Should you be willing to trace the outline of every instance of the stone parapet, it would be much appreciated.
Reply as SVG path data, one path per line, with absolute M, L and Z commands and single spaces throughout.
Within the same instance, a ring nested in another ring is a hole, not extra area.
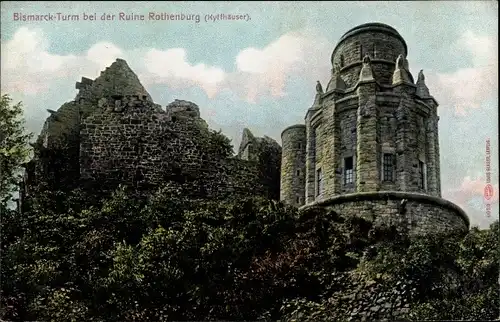
M 394 191 L 384 191 L 382 192 L 370 192 L 341 195 L 301 207 L 301 210 L 311 207 L 318 206 L 333 210 L 345 216 L 357 216 L 363 218 L 372 222 L 376 225 L 387 226 L 393 225 L 402 228 L 407 228 L 411 235 L 423 235 L 429 233 L 443 234 L 454 233 L 466 233 L 469 229 L 470 223 L 468 217 L 460 207 L 449 201 L 438 197 L 417 193 Z

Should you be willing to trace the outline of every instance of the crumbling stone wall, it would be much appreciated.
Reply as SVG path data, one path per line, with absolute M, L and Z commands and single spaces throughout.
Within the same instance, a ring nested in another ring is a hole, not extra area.
M 174 148 L 178 142 L 175 137 L 169 136 L 173 132 L 168 130 L 166 113 L 155 113 L 151 102 L 136 96 L 110 102 L 110 106 L 101 104 L 100 109 L 82 122 L 81 135 L 81 151 L 80 155 L 81 175 L 83 179 L 96 179 L 101 177 L 112 178 L 118 182 L 129 183 L 136 183 L 145 182 L 156 183 L 162 180 L 161 174 L 165 165 L 163 161 L 172 151 L 162 151 L 162 142 L 170 142 Z M 186 153 L 190 153 L 190 145 L 186 141 Z
M 136 74 L 129 67 L 125 60 L 121 59 L 117 59 L 112 65 L 108 67 L 94 80 L 83 77 L 81 81 L 76 83 L 76 87 L 79 91 L 75 99 L 76 102 L 81 103 L 85 103 L 96 104 L 98 99 L 105 98 L 111 98 L 115 95 L 119 96 L 132 95 L 136 95 L 146 100 L 153 101 L 150 95 L 145 89 L 140 82 Z
M 169 105 L 166 112 L 157 112 L 153 103 L 138 96 L 122 97 L 111 103 L 102 103 L 101 109 L 83 121 L 81 136 L 81 174 L 84 179 L 92 179 L 105 178 L 115 184 L 122 183 L 138 186 L 157 185 L 167 181 L 172 181 L 182 184 L 191 181 L 195 181 L 204 186 L 203 194 L 207 196 L 219 196 L 225 194 L 251 192 L 255 194 L 266 194 L 258 167 L 240 160 L 224 157 L 210 151 L 207 140 L 210 134 L 208 126 L 199 116 L 199 109 L 194 103 L 177 100 Z
M 95 109 L 92 105 L 86 104 L 79 104 L 73 101 L 64 104 L 56 111 L 48 109 L 49 116 L 44 123 L 42 130 L 38 138 L 33 145 L 35 154 L 30 166 L 26 168 L 25 179 L 30 184 L 25 184 L 26 191 L 36 183 L 46 182 L 51 186 L 57 186 L 58 184 L 71 185 L 70 183 L 74 182 L 73 178 L 79 174 L 79 130 L 80 120 L 90 114 Z
M 242 133 L 242 137 L 238 151 L 238 157 L 244 160 L 249 160 L 258 161 L 258 148 L 257 146 L 259 143 L 257 139 L 251 132 L 248 128 L 245 128 Z
M 258 167 L 260 171 L 259 175 L 263 184 L 268 191 L 267 195 L 272 199 L 279 200 L 280 196 L 280 182 L 281 174 L 282 152 L 282 148 L 276 141 L 269 137 L 265 136 L 261 138 L 254 136 L 249 129 L 245 128 L 243 131 L 242 138 L 238 151 L 237 157 L 240 159 L 252 162 Z
M 262 195 L 278 198 L 281 149 L 277 143 L 268 138 L 256 140 L 258 147 L 255 153 L 257 157 L 253 162 L 233 157 L 224 145 L 222 136 L 210 130 L 206 122 L 200 118 L 199 106 L 191 102 L 176 100 L 162 110 L 160 105 L 154 103 L 135 74 L 124 60 L 118 59 L 94 80 L 85 77 L 75 85 L 78 91 L 74 101 L 64 104 L 58 111 L 48 110 L 51 115 L 47 120 L 35 145 L 35 158 L 26 165 L 26 179 L 22 186 L 24 195 L 28 194 L 31 186 L 51 180 L 55 188 L 68 187 L 65 183 L 80 184 L 98 182 L 100 187 L 114 189 L 119 183 L 147 189 L 167 182 L 189 188 L 194 195 L 215 198 L 233 194 Z

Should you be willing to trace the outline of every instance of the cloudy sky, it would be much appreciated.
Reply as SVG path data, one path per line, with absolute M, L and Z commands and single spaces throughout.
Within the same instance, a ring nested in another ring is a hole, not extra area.
M 302 122 L 306 109 L 313 103 L 316 79 L 326 86 L 331 66 L 328 58 L 341 35 L 354 26 L 369 22 L 381 22 L 394 26 L 407 41 L 410 68 L 415 78 L 419 70 L 423 69 L 430 92 L 439 101 L 442 190 L 444 197 L 460 205 L 469 215 L 472 224 L 487 226 L 498 214 L 498 1 L 372 2 L 184 2 L 161 3 L 157 2 L 26 2 L 2 1 L 1 6 L 1 91 L 24 103 L 28 129 L 38 133 L 49 109 L 55 109 L 76 96 L 75 82 L 83 76 L 94 78 L 118 57 L 126 60 L 156 102 L 164 106 L 175 99 L 190 100 L 199 105 L 203 116 L 214 129 L 221 129 L 238 146 L 243 128 L 248 126 L 257 136 L 268 135 L 280 142 L 280 133 L 286 126 Z M 490 219 L 486 214 L 483 193 L 486 177 L 485 162 L 486 140 L 490 138 L 492 178 L 495 191 Z M 79 21 L 16 21 L 13 17 L 22 14 L 54 14 L 79 16 Z M 151 21 L 147 19 L 149 13 L 200 14 L 200 21 Z M 246 21 L 205 21 L 205 15 L 220 13 L 249 15 Z M 120 12 L 147 16 L 145 21 L 118 21 Z M 116 15 L 113 21 L 100 21 L 102 14 Z M 97 21 L 82 20 L 84 15 L 97 15 Z

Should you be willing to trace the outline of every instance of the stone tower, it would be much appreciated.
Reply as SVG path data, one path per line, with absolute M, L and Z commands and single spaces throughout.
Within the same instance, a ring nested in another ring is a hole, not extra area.
M 306 149 L 306 125 L 294 125 L 285 129 L 282 133 L 282 156 L 281 173 L 280 196 L 281 200 L 285 200 L 295 205 L 302 205 L 304 202 L 305 193 Z
M 368 23 L 353 28 L 341 37 L 331 56 L 332 67 L 330 80 L 325 91 L 318 81 L 314 103 L 307 111 L 304 124 L 291 126 L 282 132 L 282 155 L 281 200 L 291 205 L 302 206 L 320 205 L 333 208 L 338 211 L 369 218 L 381 223 L 405 222 L 415 233 L 430 229 L 467 230 L 469 223 L 467 216 L 459 207 L 441 198 L 437 102 L 429 93 L 423 72 L 419 72 L 416 83 L 410 73 L 405 40 L 393 27 L 379 23 Z

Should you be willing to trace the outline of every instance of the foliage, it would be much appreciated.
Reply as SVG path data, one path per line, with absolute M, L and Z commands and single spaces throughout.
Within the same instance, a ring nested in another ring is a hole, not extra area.
M 216 156 L 219 158 L 224 159 L 233 155 L 233 147 L 230 139 L 223 134 L 221 130 L 218 131 L 208 130 L 208 132 L 203 134 L 199 136 L 199 142 L 204 148 L 207 152 L 207 155 L 212 156 Z
M 406 316 L 410 319 L 442 318 L 453 319 L 486 319 L 498 316 L 498 309 L 495 305 L 498 298 L 497 283 L 499 254 L 497 245 L 498 223 L 487 231 L 473 230 L 462 241 L 459 237 L 411 239 L 391 228 L 377 228 L 362 219 L 341 217 L 336 213 L 314 208 L 300 213 L 279 203 L 256 198 L 220 201 L 188 199 L 166 187 L 148 196 L 133 194 L 127 187 L 121 187 L 109 198 L 97 203 L 88 202 L 95 197 L 89 192 L 78 190 L 67 192 L 40 190 L 29 203 L 29 210 L 22 214 L 7 210 L 2 222 L 2 318 L 14 320 L 178 320 L 221 319 L 225 320 L 286 319 L 300 316 L 315 320 L 339 320 L 351 311 L 346 300 L 354 289 L 361 298 L 369 297 L 375 284 L 377 294 L 408 285 L 417 288 L 407 303 L 413 303 Z
M 6 94 L 1 96 L 0 103 L 0 202 L 7 202 L 10 198 L 15 186 L 19 180 L 19 173 L 22 163 L 26 162 L 29 152 L 28 144 L 31 134 L 26 134 L 24 130 L 24 121 L 22 117 L 22 103 L 12 104 L 12 100 L 10 96 Z
M 391 234 L 385 241 L 378 239 L 373 241 L 370 247 L 366 248 L 358 266 L 348 274 L 337 278 L 326 290 L 318 301 L 299 298 L 286 302 L 282 309 L 285 315 L 285 320 L 293 320 L 300 316 L 302 321 L 335 321 L 343 319 L 349 315 L 356 320 L 355 310 L 363 310 L 361 303 L 366 300 L 375 304 L 365 309 L 370 310 L 377 304 L 377 299 L 384 298 L 383 302 L 399 308 L 399 316 L 391 316 L 392 319 L 425 320 L 493 320 L 499 317 L 498 300 L 500 295 L 498 285 L 500 254 L 498 246 L 499 227 L 498 220 L 487 230 L 472 229 L 464 239 L 459 236 L 438 236 L 428 235 L 424 237 L 410 238 L 406 235 Z M 396 312 L 386 311 L 385 317 Z M 355 298 L 357 303 L 354 310 L 352 304 Z M 338 288 L 339 283 L 345 287 Z
M 160 317 L 178 319 L 188 319 L 206 315 L 220 316 L 225 314 L 231 317 L 232 312 L 225 304 L 234 297 L 223 285 L 238 283 L 239 272 L 246 271 L 253 258 L 268 248 L 291 223 L 292 211 L 279 205 L 262 200 L 249 200 L 236 204 L 226 203 L 192 202 L 165 196 L 161 191 L 147 199 L 130 196 L 125 189 L 119 189 L 113 197 L 100 205 L 77 211 L 82 200 L 73 194 L 61 200 L 60 193 L 40 192 L 30 206 L 31 210 L 21 215 L 8 217 L 12 220 L 2 223 L 4 230 L 13 233 L 3 235 L 3 255 L 2 275 L 10 277 L 2 280 L 2 289 L 10 300 L 11 311 L 5 313 L 7 318 L 48 319 L 73 306 L 79 307 L 81 314 L 109 319 L 128 319 L 134 316 L 156 320 Z M 249 314 L 249 309 L 243 310 L 243 314 Z

